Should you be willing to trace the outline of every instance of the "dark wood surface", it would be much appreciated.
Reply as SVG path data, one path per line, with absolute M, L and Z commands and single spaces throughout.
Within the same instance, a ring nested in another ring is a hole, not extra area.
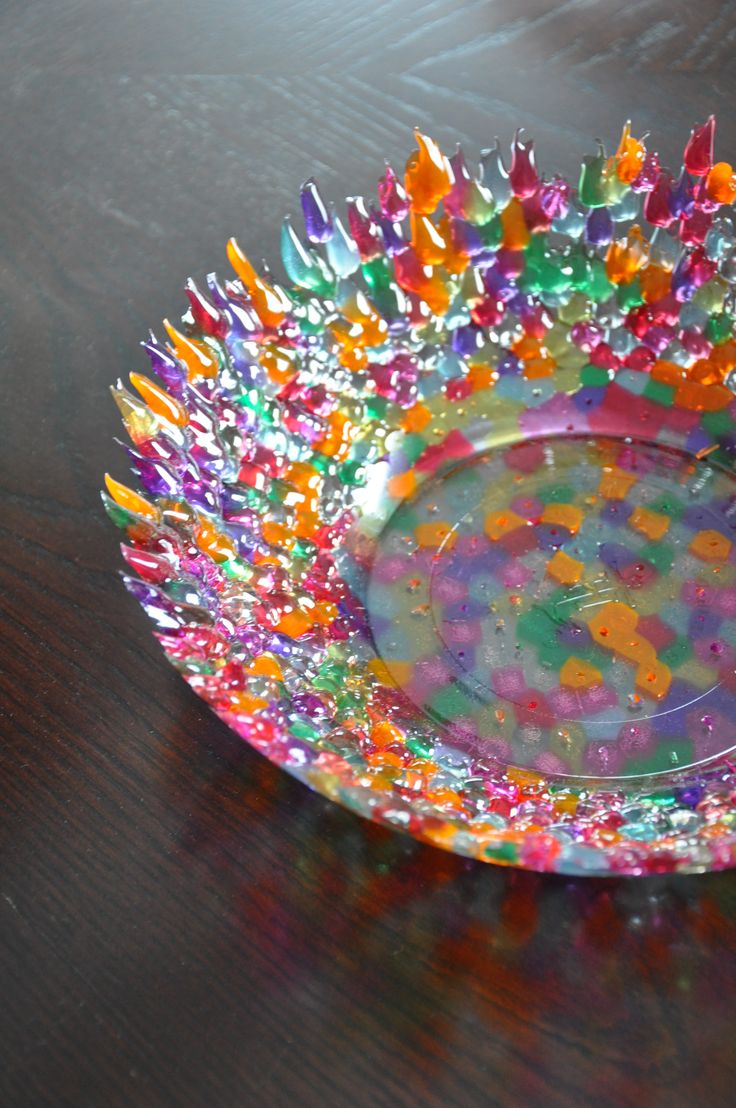
M 275 256 L 281 215 L 293 209 L 300 179 L 315 173 L 330 198 L 372 189 L 387 156 L 401 166 L 417 123 L 447 144 L 459 138 L 470 154 L 521 124 L 535 136 L 542 166 L 572 172 L 597 135 L 612 143 L 628 115 L 674 163 L 692 122 L 719 113 L 718 154 L 736 156 L 736 3 L 702 2 L 377 0 L 224 0 L 5 0 L 0 4 L 2 353 L 0 551 L 1 615 L 0 1103 L 5 1106 L 478 1105 L 733 1106 L 736 876 L 604 882 L 547 878 L 472 864 L 371 826 L 305 790 L 244 746 L 206 710 L 163 659 L 142 615 L 117 582 L 117 536 L 102 515 L 97 492 L 103 470 L 126 474 L 108 384 L 143 364 L 137 341 L 164 316 L 184 309 L 183 280 L 224 264 L 224 242 L 234 232 L 250 254 Z

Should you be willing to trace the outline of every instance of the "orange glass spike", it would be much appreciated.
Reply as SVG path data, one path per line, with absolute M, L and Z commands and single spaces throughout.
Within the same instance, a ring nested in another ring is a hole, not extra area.
M 706 185 L 708 196 L 713 200 L 722 204 L 732 204 L 736 196 L 736 175 L 732 166 L 725 162 L 718 162 L 710 170 L 707 177 Z
M 437 272 L 432 272 L 418 288 L 417 293 L 425 302 L 434 314 L 443 315 L 448 309 L 450 301 L 450 294 L 448 288 Z
M 606 270 L 608 278 L 611 282 L 616 284 L 630 282 L 647 261 L 648 253 L 648 246 L 638 225 L 633 225 L 625 239 L 611 242 L 606 259 Z
M 296 375 L 297 369 L 294 352 L 289 348 L 272 344 L 262 348 L 261 363 L 266 370 L 271 380 L 280 385 L 284 385 Z
M 379 345 L 385 338 L 388 331 L 388 326 L 386 322 L 376 310 L 371 300 L 360 289 L 355 289 L 339 303 L 340 312 L 348 322 L 359 327 L 360 331 L 354 334 L 351 330 L 349 338 L 354 346 L 370 346 Z
M 289 306 L 286 298 L 259 276 L 251 263 L 235 239 L 231 238 L 227 244 L 227 255 L 230 263 L 248 291 L 254 308 L 263 324 L 268 327 L 277 327 L 282 321 Z
M 176 356 L 186 365 L 189 378 L 194 379 L 198 377 L 216 377 L 219 368 L 219 364 L 213 353 L 206 343 L 187 337 L 176 329 L 168 320 L 164 320 L 164 326 L 172 342 Z
M 136 492 L 113 478 L 106 472 L 104 479 L 109 494 L 116 504 L 125 510 L 152 520 L 158 520 L 159 512 L 157 508 Z
M 188 415 L 185 408 L 165 390 L 144 375 L 132 371 L 129 376 L 131 382 L 136 389 L 156 416 L 177 426 L 182 427 L 188 423 Z
M 444 262 L 447 251 L 447 243 L 431 220 L 428 216 L 411 212 L 411 241 L 418 259 L 425 265 L 439 265 Z
M 624 126 L 618 148 L 615 157 L 616 174 L 623 183 L 630 184 L 639 175 L 645 160 L 646 150 L 642 142 L 632 137 L 630 120 Z
M 238 276 L 241 280 L 247 289 L 251 288 L 257 278 L 256 271 L 234 237 L 229 239 L 226 248 L 228 260 Z
M 411 155 L 407 163 L 405 174 L 405 186 L 411 200 L 412 210 L 420 214 L 430 214 L 434 212 L 440 200 L 450 191 L 453 181 L 453 175 L 449 163 L 434 140 L 415 129 L 414 135 L 419 149 Z
M 528 244 L 531 236 L 527 226 L 522 205 L 518 198 L 513 197 L 501 214 L 501 220 L 503 236 L 503 246 L 509 250 L 520 250 L 525 248 Z
M 246 672 L 250 675 L 271 677 L 275 680 L 283 682 L 284 679 L 283 672 L 277 658 L 273 654 L 265 653 L 254 659 L 246 668 Z
M 443 265 L 448 272 L 454 274 L 461 274 L 466 270 L 469 263 L 469 256 L 464 250 L 462 244 L 458 241 L 457 236 L 453 239 L 452 226 L 449 216 L 445 214 L 439 221 L 436 228 L 446 244 L 446 250 Z
M 236 552 L 234 543 L 230 537 L 214 528 L 209 522 L 201 521 L 195 530 L 195 539 L 199 548 L 213 560 L 219 563 L 227 561 L 234 556 Z
M 670 292 L 671 276 L 669 269 L 650 263 L 640 271 L 640 286 L 645 302 L 653 303 L 665 297 Z
M 249 290 L 252 303 L 262 323 L 266 326 L 275 328 L 282 322 L 288 309 L 288 304 L 283 296 L 275 289 L 260 278 L 256 278 L 254 285 Z

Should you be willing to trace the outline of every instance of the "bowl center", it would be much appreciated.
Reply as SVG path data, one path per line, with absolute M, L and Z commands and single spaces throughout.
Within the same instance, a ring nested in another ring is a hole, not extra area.
M 455 746 L 546 772 L 586 776 L 621 777 L 684 768 L 723 753 L 736 744 L 736 482 L 726 471 L 665 447 L 610 438 L 561 437 L 529 441 L 480 455 L 425 485 L 396 511 L 381 535 L 367 590 L 367 606 L 375 643 L 395 682 Z

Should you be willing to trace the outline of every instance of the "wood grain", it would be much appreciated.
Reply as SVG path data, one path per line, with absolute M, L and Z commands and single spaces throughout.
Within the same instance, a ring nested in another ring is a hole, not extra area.
M 108 384 L 143 364 L 137 343 L 162 316 L 183 309 L 183 279 L 224 265 L 224 241 L 234 232 L 251 254 L 274 256 L 280 222 L 304 177 L 315 173 L 330 198 L 372 189 L 386 157 L 401 165 L 414 123 L 472 153 L 521 124 L 534 134 L 543 166 L 571 172 L 597 135 L 611 143 L 629 115 L 673 164 L 691 125 L 714 109 L 720 116 L 719 155 L 735 155 L 736 3 L 591 0 L 272 1 L 127 0 L 6 0 L 0 8 L 3 173 L 0 179 L 0 343 L 5 367 L 0 465 L 2 867 L 0 873 L 0 1104 L 11 1106 L 180 1106 L 381 1105 L 731 1106 L 736 1075 L 731 1000 L 736 979 L 734 875 L 614 882 L 561 880 L 473 865 L 373 827 L 307 792 L 239 743 L 198 701 L 163 660 L 143 616 L 119 586 L 116 536 L 101 514 L 97 492 L 103 470 L 125 474 Z

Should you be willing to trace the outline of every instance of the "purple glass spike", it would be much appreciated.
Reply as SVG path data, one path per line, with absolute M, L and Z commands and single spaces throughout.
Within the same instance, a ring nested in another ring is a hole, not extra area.
M 151 332 L 149 341 L 141 343 L 149 358 L 153 372 L 157 375 L 171 393 L 178 398 L 181 394 L 186 377 L 186 370 L 180 361 L 169 351 L 160 344 L 153 333 Z
M 399 222 L 405 218 L 409 210 L 409 200 L 403 185 L 391 167 L 388 163 L 383 177 L 379 180 L 377 189 L 381 211 L 385 217 L 393 222 Z
M 332 222 L 320 194 L 316 181 L 311 177 L 301 186 L 300 197 L 307 237 L 313 243 L 325 243 L 331 238 L 333 230 Z
M 586 241 L 592 245 L 599 246 L 608 244 L 612 241 L 614 230 L 614 222 L 607 207 L 597 207 L 590 210 L 586 221 L 585 234 Z

